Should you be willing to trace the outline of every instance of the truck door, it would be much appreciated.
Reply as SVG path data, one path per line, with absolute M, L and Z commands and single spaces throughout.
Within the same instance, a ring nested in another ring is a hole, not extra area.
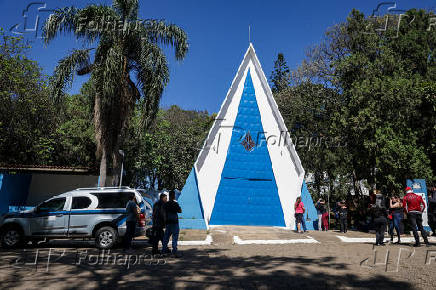
M 32 235 L 39 236 L 63 236 L 66 234 L 66 230 L 68 218 L 68 213 L 69 212 L 65 211 L 66 200 L 65 196 L 60 198 L 54 198 L 44 202 L 38 206 L 35 210 L 35 215 L 31 218 L 30 223 L 30 227 Z
M 95 223 L 94 219 L 98 216 L 95 210 L 91 211 L 90 210 L 95 208 L 97 204 L 97 199 L 93 196 L 94 202 L 91 197 L 87 196 L 73 196 L 72 199 L 70 215 L 68 231 L 68 236 L 86 236 L 92 234 L 92 229 Z

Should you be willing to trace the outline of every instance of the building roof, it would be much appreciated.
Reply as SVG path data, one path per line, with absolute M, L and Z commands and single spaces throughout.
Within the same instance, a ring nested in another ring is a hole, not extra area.
M 97 170 L 95 168 L 87 167 L 77 167 L 67 166 L 45 165 L 28 165 L 6 164 L 0 164 L 0 171 L 8 171 L 34 173 L 61 173 L 86 174 L 93 173 Z

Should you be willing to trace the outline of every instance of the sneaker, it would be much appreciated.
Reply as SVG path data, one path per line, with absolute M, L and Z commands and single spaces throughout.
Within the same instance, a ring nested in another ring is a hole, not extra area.
M 419 247 L 422 245 L 420 243 L 416 243 L 412 246 L 415 247 Z

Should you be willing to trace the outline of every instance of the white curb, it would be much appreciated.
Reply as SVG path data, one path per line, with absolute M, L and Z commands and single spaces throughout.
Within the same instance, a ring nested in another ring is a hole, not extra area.
M 342 242 L 349 243 L 375 243 L 375 237 L 373 238 L 351 238 L 343 236 L 337 236 L 339 235 L 335 236 L 338 237 Z M 400 239 L 402 243 L 404 242 L 406 243 L 415 242 L 415 239 L 412 237 L 404 237 Z M 436 240 L 434 237 L 430 237 L 427 239 L 431 242 L 435 242 Z M 390 240 L 390 238 L 384 238 L 384 242 L 389 242 Z M 394 237 L 394 242 L 398 241 L 397 240 L 397 238 L 395 235 Z M 420 237 L 420 241 L 423 241 L 422 237 L 421 239 Z
M 178 241 L 178 245 L 185 246 L 196 246 L 207 245 L 211 245 L 213 241 L 212 237 L 211 235 L 207 235 L 206 239 L 202 241 Z
M 318 241 L 309 236 L 306 236 L 308 237 L 304 239 L 300 239 L 280 240 L 243 240 L 238 237 L 240 236 L 234 236 L 233 239 L 233 244 L 245 245 L 250 244 L 287 244 L 308 243 L 319 243 Z

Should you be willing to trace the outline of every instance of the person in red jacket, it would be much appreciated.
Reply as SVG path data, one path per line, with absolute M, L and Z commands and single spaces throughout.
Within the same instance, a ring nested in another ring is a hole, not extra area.
M 426 245 L 429 246 L 429 243 L 427 237 L 427 233 L 424 229 L 422 225 L 422 213 L 425 208 L 425 204 L 421 196 L 414 193 L 410 187 L 406 187 L 405 192 L 406 190 L 406 194 L 403 200 L 403 208 L 407 214 L 407 218 L 412 229 L 415 240 L 415 247 L 419 247 L 420 245 L 419 237 L 417 229 L 419 229 Z

